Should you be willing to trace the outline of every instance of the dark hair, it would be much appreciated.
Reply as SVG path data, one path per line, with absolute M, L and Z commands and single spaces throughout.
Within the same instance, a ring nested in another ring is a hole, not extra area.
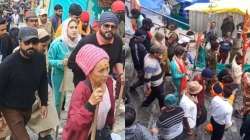
M 227 75 L 230 75 L 230 73 L 229 69 L 225 68 L 219 72 L 217 76 L 218 79 L 221 83 L 223 78 L 223 77 Z
M 227 98 L 229 98 L 232 94 L 232 90 L 233 92 L 231 85 L 230 84 L 226 84 L 223 88 L 224 97 Z
M 134 122 L 136 118 L 136 114 L 135 109 L 130 106 L 126 105 L 125 110 L 125 127 L 127 127 L 131 126 Z
M 219 43 L 216 41 L 211 41 L 211 49 L 215 50 L 219 48 Z
M 229 84 L 233 82 L 234 81 L 231 75 L 226 75 L 222 77 L 222 82 L 225 84 Z
M 190 30 L 191 31 L 189 31 L 185 34 L 189 36 L 194 35 L 194 32 Z
M 181 45 L 177 45 L 174 50 L 174 53 L 177 57 L 183 55 L 185 52 L 185 50 Z
M 73 4 L 70 5 L 69 10 L 70 15 L 73 15 L 80 16 L 82 12 L 82 9 L 80 5 L 78 4 L 73 3 Z
M 156 54 L 154 53 L 159 54 L 163 53 L 163 50 L 158 46 L 152 46 L 150 49 L 149 53 L 152 54 Z
M 56 10 L 63 9 L 63 8 L 60 4 L 56 4 L 54 8 L 54 10 Z
M 210 42 L 216 41 L 217 40 L 217 36 L 216 35 L 212 35 L 208 38 Z
M 18 36 L 19 30 L 19 28 L 15 27 L 13 29 L 12 27 L 9 31 L 9 35 L 12 41 L 14 47 L 17 47 L 19 44 Z

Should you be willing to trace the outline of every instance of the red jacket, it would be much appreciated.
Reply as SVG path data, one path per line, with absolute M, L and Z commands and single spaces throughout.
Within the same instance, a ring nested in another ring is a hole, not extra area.
M 65 126 L 63 132 L 62 140 L 88 140 L 88 134 L 93 120 L 94 114 L 94 112 L 92 112 L 85 108 L 85 105 L 90 97 L 92 93 L 92 89 L 89 80 L 85 80 L 80 82 L 79 83 L 76 87 L 72 95 L 68 114 L 68 118 Z M 110 97 L 111 103 L 111 109 L 107 117 L 106 124 L 112 127 L 112 126 L 114 122 L 114 115 L 115 99 L 113 95 L 113 82 L 111 78 L 108 78 L 107 82 L 106 82 L 108 89 Z

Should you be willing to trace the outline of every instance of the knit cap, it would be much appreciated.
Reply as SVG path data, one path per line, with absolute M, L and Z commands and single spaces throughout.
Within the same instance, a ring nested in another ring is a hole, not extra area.
M 172 106 L 177 105 L 177 97 L 173 94 L 169 94 L 165 96 L 164 100 L 164 104 L 167 106 Z
M 94 68 L 98 62 L 105 58 L 109 60 L 109 57 L 107 53 L 102 49 L 92 44 L 86 44 L 80 49 L 76 56 L 76 62 L 77 64 L 85 74 L 87 76 Z
M 89 13 L 87 12 L 82 12 L 81 15 L 80 20 L 83 22 L 89 22 Z
M 125 10 L 125 6 L 124 2 L 120 0 L 117 0 L 113 2 L 111 6 L 112 12 L 114 13 L 118 13 L 126 11 Z
M 118 18 L 114 13 L 110 12 L 105 12 L 101 14 L 100 19 L 99 21 L 101 25 L 108 22 L 111 22 L 117 25 L 119 24 L 119 19 Z

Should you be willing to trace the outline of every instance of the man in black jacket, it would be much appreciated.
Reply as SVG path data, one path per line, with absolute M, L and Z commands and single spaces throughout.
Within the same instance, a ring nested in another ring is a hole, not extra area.
M 144 35 L 146 35 L 146 38 L 143 43 L 147 50 L 148 51 L 150 51 L 151 45 L 152 47 L 151 42 L 152 36 L 150 32 L 151 29 L 154 25 L 151 19 L 150 18 L 147 18 L 143 19 L 142 23 L 142 27 L 137 30 L 141 30 L 139 31 L 143 32 Z
M 0 63 L 9 55 L 12 53 L 13 47 L 10 36 L 9 35 L 7 32 L 7 24 L 5 19 L 1 17 L 0 18 Z
M 223 37 L 226 36 L 227 32 L 230 32 L 232 37 L 232 33 L 233 33 L 235 29 L 235 25 L 233 20 L 233 16 L 230 15 L 224 19 L 222 24 L 221 27 L 222 35 Z
M 35 100 L 35 92 L 38 91 L 38 95 L 41 101 L 41 117 L 46 118 L 47 114 L 48 86 L 46 64 L 45 55 L 34 52 L 34 48 L 38 43 L 38 33 L 36 29 L 28 27 L 20 28 L 19 36 L 20 44 L 20 50 L 8 56 L 0 65 L 0 112 L 4 117 L 12 133 L 11 139 L 18 140 L 30 140 L 29 136 L 25 127 L 30 118 L 32 110 L 32 106 Z
M 93 44 L 105 50 L 109 56 L 110 58 L 110 74 L 114 74 L 119 76 L 119 78 L 123 83 L 125 79 L 123 71 L 123 60 L 122 47 L 123 43 L 121 38 L 116 34 L 119 22 L 119 21 L 116 15 L 111 12 L 105 12 L 101 15 L 100 20 L 100 29 L 97 33 L 86 36 L 80 40 L 78 44 L 74 50 L 71 54 L 68 61 L 68 67 L 72 70 L 74 75 L 73 80 L 75 86 L 82 80 L 86 79 L 85 74 L 84 74 L 76 63 L 75 60 L 77 54 L 81 47 L 85 45 L 86 44 Z
M 147 53 L 147 51 L 143 43 L 145 41 L 146 37 L 147 36 L 143 34 L 144 32 L 140 30 L 137 30 L 135 33 L 133 39 L 132 37 L 129 43 L 129 46 L 131 50 L 132 59 L 133 61 L 134 67 L 137 72 L 138 81 L 133 84 L 130 88 L 130 92 L 135 92 L 135 89 L 140 86 L 144 84 L 144 58 Z

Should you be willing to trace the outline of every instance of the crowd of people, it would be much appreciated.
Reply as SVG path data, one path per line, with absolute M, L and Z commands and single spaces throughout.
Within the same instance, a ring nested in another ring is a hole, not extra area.
M 208 25 L 208 29 L 201 33 L 196 33 L 190 30 L 186 31 L 186 35 L 180 33 L 175 24 L 170 22 L 165 28 L 167 27 L 168 32 L 162 32 L 154 28 L 154 24 L 150 18 L 146 15 L 141 13 L 139 8 L 131 9 L 131 22 L 134 32 L 128 44 L 130 49 L 133 65 L 138 78 L 133 79 L 134 83 L 129 84 L 129 92 L 126 92 L 127 101 L 125 113 L 125 130 L 126 140 L 179 140 L 190 139 L 194 140 L 202 137 L 197 136 L 196 132 L 201 125 L 205 133 L 211 134 L 211 140 L 222 140 L 225 131 L 234 125 L 233 116 L 242 119 L 242 124 L 240 130 L 240 136 L 245 140 L 249 139 L 249 114 L 249 94 L 248 90 L 249 84 L 249 68 L 243 68 L 245 60 L 243 54 L 243 39 L 242 37 L 243 23 L 236 26 L 231 15 L 225 18 L 221 26 L 221 34 L 216 28 L 216 21 L 211 21 Z M 160 110 L 160 114 L 157 119 L 156 124 L 153 128 L 147 128 L 136 121 L 136 103 L 131 103 L 130 97 L 141 93 L 142 90 L 144 94 L 145 100 L 140 103 L 139 109 L 146 108 L 157 98 Z M 170 87 L 166 86 L 169 81 L 174 84 L 175 90 L 170 93 L 168 91 Z M 195 48 L 195 53 L 191 52 L 191 48 Z
M 240 136 L 245 140 L 250 140 L 250 68 L 244 68 L 245 63 L 243 45 L 243 23 L 236 25 L 231 15 L 225 18 L 221 26 L 221 33 L 216 28 L 217 24 L 214 20 L 208 24 L 208 28 L 202 33 L 196 33 L 190 30 L 184 35 L 179 33 L 177 25 L 170 23 L 165 27 L 169 31 L 165 33 L 154 29 L 154 24 L 151 18 L 142 13 L 137 0 L 131 0 L 130 12 L 122 0 L 113 0 L 94 22 L 90 22 L 91 15 L 88 11 L 84 11 L 79 4 L 73 3 L 69 6 L 69 16 L 63 21 L 63 5 L 58 4 L 54 6 L 54 16 L 48 17 L 47 9 L 40 9 L 38 13 L 25 4 L 13 7 L 11 12 L 4 11 L 0 18 L 0 139 L 4 140 L 8 137 L 12 140 L 31 140 L 26 127 L 38 135 L 38 140 L 52 140 L 54 135 L 60 124 L 62 110 L 67 110 L 67 119 L 62 129 L 61 135 L 63 140 L 112 140 L 111 133 L 115 122 L 117 107 L 116 100 L 122 97 L 125 101 L 125 140 L 170 140 L 197 139 L 196 129 L 202 126 L 203 132 L 211 135 L 211 140 L 222 140 L 225 132 L 233 126 L 235 117 L 241 119 Z M 158 101 L 160 114 L 157 119 L 154 127 L 149 129 L 137 121 L 137 111 L 131 102 L 131 94 L 138 94 L 141 90 L 145 99 L 140 103 L 140 108 L 149 108 L 156 98 Z M 133 63 L 137 76 L 128 81 L 129 90 L 123 93 L 125 82 L 125 74 L 132 71 L 125 71 L 125 45 L 129 46 Z M 130 19 L 132 28 L 134 32 L 129 42 L 125 42 L 125 12 Z M 171 82 L 174 87 L 174 91 L 168 92 L 169 88 L 167 82 Z M 66 100 L 70 100 L 69 107 L 65 107 Z M 190 51 L 193 46 L 195 53 Z
M 54 6 L 54 15 L 49 18 L 46 9 L 41 9 L 36 14 L 33 9 L 25 7 L 25 13 L 21 12 L 18 6 L 13 7 L 13 15 L 4 14 L 0 16 L 0 54 L 1 58 L 0 71 L 0 110 L 0 139 L 3 140 L 8 137 L 12 140 L 31 140 L 26 127 L 38 135 L 38 140 L 53 140 L 55 132 L 60 127 L 61 112 L 65 109 L 65 100 L 70 97 L 69 107 L 67 109 L 67 120 L 61 133 L 63 140 L 79 140 L 91 138 L 98 140 L 111 140 L 111 134 L 115 119 L 115 102 L 125 81 L 123 46 L 124 30 L 124 20 L 125 6 L 124 1 L 117 0 L 112 2 L 108 9 L 102 13 L 98 19 L 91 25 L 90 20 L 91 15 L 88 11 L 84 11 L 79 4 L 73 3 L 69 6 L 69 18 L 62 20 L 63 9 L 63 5 L 58 4 Z

